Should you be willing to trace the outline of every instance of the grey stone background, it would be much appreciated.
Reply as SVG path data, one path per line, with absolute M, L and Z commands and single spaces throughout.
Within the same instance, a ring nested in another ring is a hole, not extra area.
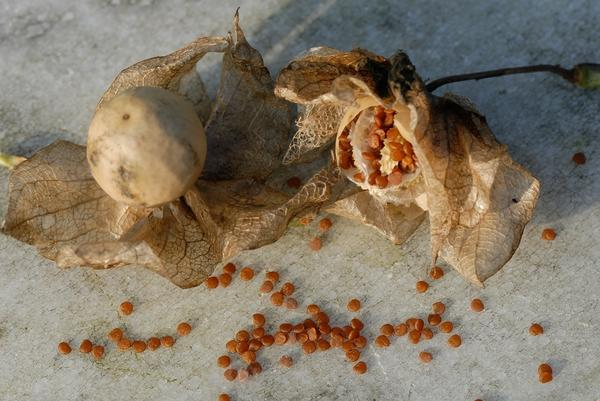
M 273 347 L 261 355 L 265 373 L 244 383 L 226 383 L 214 361 L 235 331 L 248 324 L 251 313 L 263 310 L 275 322 L 304 319 L 303 314 L 274 311 L 257 294 L 260 278 L 248 283 L 237 280 L 227 290 L 210 292 L 201 287 L 183 291 L 139 266 L 98 272 L 83 268 L 62 271 L 37 255 L 33 248 L 0 235 L 0 400 L 215 400 L 219 392 L 229 392 L 235 400 L 381 400 L 600 401 L 600 224 L 600 146 L 597 141 L 600 124 L 600 93 L 578 90 L 550 75 L 527 75 L 451 85 L 447 89 L 472 97 L 501 141 L 507 143 L 514 158 L 531 170 L 543 183 L 536 213 L 514 258 L 480 291 L 446 267 L 446 276 L 423 295 L 415 296 L 414 282 L 425 275 L 429 251 L 427 223 L 403 246 L 394 246 L 372 230 L 337 219 L 320 253 L 309 252 L 305 243 L 317 228 L 292 228 L 278 243 L 240 255 L 234 261 L 260 269 L 276 269 L 298 286 L 297 297 L 303 305 L 317 301 L 341 322 L 350 317 L 343 307 L 351 296 L 364 300 L 361 314 L 371 338 L 382 323 L 403 320 L 417 312 L 426 313 L 432 301 L 444 300 L 465 344 L 456 351 L 448 348 L 442 335 L 414 348 L 401 339 L 384 351 L 371 347 L 362 356 L 369 366 L 368 375 L 355 376 L 339 350 L 305 357 L 290 348 Z M 398 47 L 407 50 L 424 78 L 520 64 L 600 61 L 600 2 L 594 1 L 364 1 L 360 0 L 292 1 L 26 0 L 1 0 L 0 7 L 0 151 L 29 154 L 60 137 L 82 143 L 96 102 L 118 71 L 136 61 L 171 51 L 200 35 L 226 34 L 236 6 L 241 5 L 241 21 L 251 43 L 260 50 L 274 74 L 298 51 L 322 44 L 344 49 L 360 46 L 388 56 Z M 109 345 L 107 357 L 98 363 L 75 352 L 67 358 L 56 355 L 56 343 L 68 338 L 76 349 L 83 337 L 102 342 L 108 329 L 120 324 L 139 337 L 171 333 L 180 320 L 190 320 L 196 329 L 172 349 L 136 355 L 118 353 Z M 218 57 L 211 57 L 198 66 L 212 91 L 218 85 Z M 544 385 L 537 383 L 537 365 L 546 360 L 554 366 L 554 382 Z M 119 318 L 116 307 L 126 297 L 133 300 L 138 310 L 128 319 Z M 295 368 L 284 371 L 275 363 L 283 351 L 296 358 Z M 478 316 L 467 309 L 474 296 L 483 298 L 488 309 Z M 5 212 L 7 171 L 0 171 L 0 212 Z M 541 321 L 547 332 L 541 337 L 530 337 L 526 331 L 532 321 Z M 559 234 L 554 242 L 540 241 L 540 231 L 553 226 Z M 585 151 L 589 163 L 576 168 L 570 159 L 575 151 Z M 427 366 L 418 362 L 417 355 L 421 349 L 431 350 L 435 360 Z

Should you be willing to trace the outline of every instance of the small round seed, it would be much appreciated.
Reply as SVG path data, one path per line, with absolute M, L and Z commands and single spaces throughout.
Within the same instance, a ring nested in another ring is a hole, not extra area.
M 265 275 L 266 280 L 268 280 L 274 283 L 276 283 L 279 279 L 279 273 L 275 271 L 267 271 Z
M 416 291 L 419 293 L 423 293 L 427 291 L 429 287 L 429 284 L 426 282 L 421 280 L 416 283 Z
M 361 352 L 356 349 L 351 349 L 347 351 L 346 350 L 345 356 L 346 354 L 346 359 L 351 362 L 355 362 L 360 358 Z
M 100 345 L 97 345 L 92 348 L 92 352 L 93 358 L 96 360 L 102 359 L 103 355 L 104 357 L 105 350 L 104 346 Z
M 266 333 L 266 330 L 263 328 L 265 327 L 257 327 L 253 329 L 251 334 L 254 339 L 259 339 L 263 337 Z
M 249 350 L 252 351 L 258 351 L 261 347 L 262 349 L 262 342 L 258 339 L 251 339 L 248 344 L 249 344 Z
M 462 342 L 460 335 L 456 334 L 454 334 L 448 338 L 448 343 L 450 347 L 456 348 L 461 346 Z
M 429 314 L 428 317 L 428 322 L 431 326 L 435 326 L 441 323 L 441 317 L 439 314 L 435 313 L 433 314 Z
M 280 366 L 284 367 L 289 368 L 293 366 L 293 358 L 287 355 L 284 355 L 280 357 L 279 362 Z
M 224 371 L 224 377 L 226 380 L 231 381 L 235 380 L 237 376 L 237 370 L 235 369 L 228 369 Z
M 322 242 L 321 238 L 317 237 L 313 237 L 309 242 L 309 248 L 314 251 L 319 251 L 322 247 Z
M 572 161 L 577 165 L 582 165 L 586 163 L 586 157 L 584 153 L 582 152 L 576 152 L 572 157 Z
M 367 370 L 367 366 L 366 363 L 361 361 L 354 365 L 353 368 L 354 372 L 360 375 L 364 374 Z
M 175 342 L 174 338 L 171 336 L 163 336 L 161 339 L 161 346 L 164 347 L 169 348 L 173 346 Z
M 330 218 L 324 218 L 319 221 L 319 228 L 322 232 L 326 232 L 327 231 L 331 228 L 333 224 Z
M 241 359 L 248 364 L 249 364 L 255 361 L 256 359 L 256 354 L 254 351 L 248 350 L 247 350 L 240 355 Z
M 138 353 L 144 352 L 146 350 L 147 346 L 146 342 L 139 340 L 135 340 L 134 342 L 133 340 L 132 346 L 133 350 Z
M 433 338 L 433 331 L 429 328 L 423 328 L 423 329 L 421 332 L 424 339 L 428 340 Z
M 235 353 L 236 351 L 240 355 L 249 350 L 249 342 L 247 341 L 238 341 L 236 345 L 236 346 Z
M 133 312 L 134 308 L 132 303 L 128 301 L 125 301 L 120 304 L 120 310 L 121 314 L 125 315 L 129 315 Z
M 272 291 L 274 286 L 272 281 L 266 280 L 260 285 L 259 291 L 262 293 L 268 293 Z
M 288 337 L 286 333 L 279 332 L 275 334 L 274 339 L 275 344 L 280 345 L 282 345 L 286 343 L 288 339 Z
M 260 340 L 263 345 L 263 346 L 267 347 L 271 346 L 274 342 L 275 340 L 273 336 L 271 335 L 264 335 Z
M 442 315 L 445 311 L 445 304 L 441 302 L 436 302 L 432 305 L 432 309 L 435 314 Z
M 385 324 L 381 326 L 380 330 L 380 334 L 381 334 L 385 336 L 390 336 L 394 334 L 394 329 L 393 325 L 389 324 Z
M 72 350 L 70 346 L 67 342 L 62 342 L 58 344 L 58 352 L 61 354 L 65 355 L 69 354 Z
M 415 319 L 414 322 L 414 329 L 418 331 L 419 331 L 423 330 L 424 326 L 424 321 L 421 319 Z
M 236 268 L 237 269 L 235 264 L 231 262 L 229 262 L 223 267 L 223 271 L 228 274 L 232 275 L 236 272 Z
M 429 273 L 430 278 L 437 280 L 443 277 L 444 273 L 443 269 L 441 267 L 437 266 L 436 266 L 432 268 Z
M 553 240 L 556 238 L 556 234 L 557 235 L 555 230 L 551 228 L 547 228 L 542 231 L 542 233 L 541 238 L 544 240 Z
M 362 349 L 363 348 L 367 345 L 367 339 L 363 336 L 359 336 L 353 340 L 353 344 L 358 348 Z
M 361 302 L 357 299 L 352 299 L 348 302 L 347 307 L 347 309 L 352 312 L 356 312 L 360 310 L 361 306 Z
M 117 342 L 123 337 L 123 333 L 122 329 L 119 328 L 115 328 L 109 332 L 107 336 L 109 340 L 113 342 Z
M 231 401 L 231 399 L 229 395 L 225 393 L 221 393 L 218 397 L 217 401 Z
M 252 317 L 253 323 L 255 327 L 263 327 L 266 321 L 264 314 L 256 313 L 252 315 Z
M 120 351 L 125 351 L 131 348 L 132 346 L 132 341 L 126 338 L 122 338 L 122 339 L 118 341 L 117 346 Z
M 275 292 L 271 294 L 270 300 L 273 306 L 280 306 L 283 304 L 284 300 L 284 294 L 281 292 Z
M 314 341 L 315 341 L 318 339 L 318 335 L 317 331 L 315 327 L 310 327 L 312 328 L 307 329 L 306 333 L 307 333 L 309 340 Z
M 408 330 L 408 326 L 404 323 L 400 323 L 394 328 L 394 332 L 396 336 L 403 336 L 407 334 Z
M 231 359 L 229 356 L 225 355 L 222 355 L 217 358 L 217 365 L 222 368 L 226 368 L 230 365 L 231 361 Z
M 310 315 L 315 315 L 319 313 L 321 311 L 318 305 L 314 304 L 311 304 L 307 306 L 307 313 L 312 314 Z
M 279 325 L 279 330 L 284 333 L 288 333 L 292 331 L 294 328 L 294 326 L 292 324 L 288 323 L 283 323 Z M 304 326 L 302 325 L 299 331 L 300 332 L 304 330 Z
M 89 339 L 86 339 L 81 342 L 80 347 L 79 349 L 81 353 L 88 353 L 92 351 L 93 344 L 92 343 Z
M 355 318 L 353 318 L 350 323 L 350 326 L 355 330 L 361 331 L 364 327 L 364 323 L 359 319 Z
M 387 347 L 390 345 L 390 341 L 388 337 L 384 335 L 379 335 L 375 340 L 375 345 L 380 348 Z
M 315 352 L 317 348 L 317 345 L 315 341 L 308 340 L 310 341 L 306 341 L 302 346 L 303 352 L 306 354 L 311 354 Z
M 317 345 L 319 350 L 324 351 L 328 350 L 331 346 L 329 342 L 326 340 L 321 338 L 317 341 Z
M 535 336 L 540 335 L 544 333 L 544 329 L 543 328 L 540 324 L 536 323 L 534 323 L 530 326 L 529 331 L 530 335 Z
M 147 343 L 148 347 L 149 350 L 154 351 L 160 347 L 161 343 L 159 338 L 155 337 L 151 337 L 148 341 Z
M 252 362 L 248 367 L 248 370 L 251 375 L 257 375 L 261 373 L 262 371 L 262 367 L 260 363 L 255 361 L 256 362 Z
M 232 276 L 228 273 L 223 273 L 218 276 L 219 285 L 224 288 L 228 287 L 231 284 L 232 280 Z
M 331 328 L 328 323 L 320 323 L 318 327 L 318 330 L 320 334 L 328 334 L 331 332 Z
M 445 321 L 439 324 L 439 330 L 444 333 L 448 333 L 452 332 L 453 328 L 453 323 L 449 321 Z
M 552 372 L 544 371 L 539 374 L 539 379 L 540 383 L 547 383 L 553 380 L 553 376 Z
M 423 363 L 427 363 L 431 362 L 433 358 L 431 353 L 423 351 L 419 353 L 419 358 Z
M 219 283 L 219 282 L 218 278 L 214 276 L 210 276 L 205 279 L 204 283 L 207 289 L 213 289 L 217 287 Z
M 181 322 L 183 323 L 179 323 L 177 327 L 177 331 L 180 336 L 185 336 L 189 335 L 192 330 L 192 328 L 190 324 L 186 322 Z
M 484 310 L 484 305 L 480 298 L 476 298 L 471 301 L 471 309 L 475 312 L 480 312 Z
M 286 296 L 290 296 L 294 293 L 295 289 L 295 287 L 291 282 L 287 282 L 283 284 L 281 289 L 281 293 Z
M 408 334 L 409 341 L 414 344 L 420 343 L 419 342 L 421 337 L 422 332 L 417 330 L 411 330 Z
M 240 279 L 244 281 L 248 281 L 253 279 L 254 275 L 254 272 L 252 268 L 248 267 L 244 267 L 240 272 Z

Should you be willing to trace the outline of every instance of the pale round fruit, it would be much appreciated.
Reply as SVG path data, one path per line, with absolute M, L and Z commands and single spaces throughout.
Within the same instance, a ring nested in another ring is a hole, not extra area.
M 200 176 L 206 157 L 206 139 L 203 127 L 190 102 L 180 95 L 164 89 L 153 87 L 136 87 L 125 91 L 104 104 L 95 114 L 88 130 L 87 157 L 93 176 L 101 188 L 115 200 L 131 205 L 138 205 L 150 207 L 161 205 L 182 196 Z

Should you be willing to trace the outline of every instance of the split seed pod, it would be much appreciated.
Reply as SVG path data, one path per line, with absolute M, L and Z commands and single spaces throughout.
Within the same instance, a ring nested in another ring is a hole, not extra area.
M 336 108 L 344 111 L 337 120 L 312 124 L 337 128 L 317 134 L 335 139 L 336 163 L 346 177 L 364 190 L 333 205 L 328 211 L 349 217 L 375 227 L 396 243 L 401 243 L 409 237 L 423 220 L 425 210 L 430 214 L 432 266 L 440 255 L 469 280 L 479 285 L 495 273 L 511 258 L 519 243 L 525 225 L 530 219 L 537 200 L 540 184 L 529 172 L 512 160 L 505 145 L 498 142 L 487 125 L 485 119 L 467 100 L 454 95 L 434 96 L 428 92 L 407 55 L 400 51 L 388 59 L 360 49 L 347 52 L 321 47 L 312 49 L 291 62 L 281 72 L 276 83 L 276 94 L 304 107 L 301 121 L 322 116 L 314 110 Z M 310 133 L 298 130 L 296 143 L 312 143 Z M 308 146 L 302 151 L 313 152 Z

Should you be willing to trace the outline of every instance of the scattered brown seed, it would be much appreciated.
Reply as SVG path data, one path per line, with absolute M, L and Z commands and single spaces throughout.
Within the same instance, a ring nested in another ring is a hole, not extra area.
M 314 341 L 315 341 L 318 339 L 318 335 L 317 331 L 315 327 L 310 327 L 312 328 L 307 329 L 306 333 L 307 333 L 309 340 Z
M 129 315 L 133 312 L 134 308 L 132 303 L 128 301 L 125 301 L 120 304 L 120 312 L 124 315 Z
M 408 331 L 408 326 L 404 323 L 400 323 L 394 328 L 394 332 L 396 336 L 404 336 Z
M 544 333 L 544 329 L 543 328 L 540 324 L 536 323 L 534 323 L 530 326 L 529 331 L 530 335 L 535 336 L 540 335 Z
M 444 273 L 443 269 L 440 267 L 436 266 L 432 268 L 429 273 L 430 278 L 437 280 L 443 277 Z
M 423 330 L 424 326 L 424 321 L 421 319 L 415 319 L 414 322 L 414 329 L 418 331 L 419 331 Z
M 439 314 L 433 313 L 435 314 L 429 314 L 428 317 L 428 323 L 433 326 L 435 326 L 441 323 L 441 317 Z
M 390 345 L 390 341 L 388 337 L 384 335 L 379 335 L 375 340 L 375 345 L 380 348 L 387 347 Z
M 295 287 L 291 282 L 287 282 L 282 285 L 281 292 L 282 293 L 286 296 L 290 296 L 294 293 L 295 289 Z
M 86 339 L 81 342 L 79 349 L 81 353 L 88 353 L 92 351 L 93 344 L 92 343 L 89 339 Z
M 316 323 L 311 319 L 305 319 L 303 324 L 306 329 L 308 329 L 312 327 L 315 327 L 316 329 Z
M 390 336 L 394 334 L 394 329 L 393 325 L 389 324 L 385 324 L 381 326 L 380 330 L 380 334 L 381 334 L 385 336 Z
M 552 372 L 544 371 L 538 374 L 540 383 L 547 383 L 553 380 L 553 376 Z
M 237 376 L 237 370 L 233 369 L 228 369 L 224 371 L 224 376 L 226 380 L 231 381 L 235 380 Z
M 265 327 L 257 327 L 253 329 L 251 334 L 254 339 L 259 339 L 263 337 L 266 333 L 266 330 L 263 328 Z
M 207 289 L 213 289 L 217 287 L 219 283 L 219 282 L 218 278 L 214 276 L 210 276 L 205 279 L 204 283 Z
M 236 344 L 236 349 L 235 351 L 240 355 L 249 350 L 249 342 L 247 341 L 238 341 Z
M 319 251 L 322 247 L 322 242 L 321 238 L 317 237 L 313 237 L 309 242 L 309 248 L 314 251 Z
M 351 349 L 347 351 L 346 352 L 346 359 L 351 362 L 355 362 L 360 358 L 361 352 L 356 349 Z
M 439 330 L 444 333 L 448 333 L 452 332 L 453 328 L 453 323 L 449 321 L 445 321 L 439 324 Z
M 484 305 L 480 298 L 476 298 L 471 301 L 471 309 L 475 312 L 480 312 L 484 310 Z
M 255 327 L 261 327 L 265 325 L 266 320 L 264 315 L 259 313 L 257 313 L 252 315 L 253 323 Z
M 282 345 L 286 343 L 288 339 L 288 337 L 286 333 L 279 332 L 275 334 L 274 339 L 275 344 L 280 345 Z
M 322 338 L 317 341 L 317 345 L 319 350 L 324 351 L 328 350 L 331 346 L 329 342 L 326 340 Z
M 330 333 L 331 332 L 331 328 L 328 323 L 320 323 L 318 327 L 320 334 L 324 334 L 326 335 Z
M 240 355 L 241 359 L 248 364 L 249 364 L 255 361 L 256 359 L 256 354 L 254 351 L 248 350 L 247 350 Z
M 149 350 L 154 351 L 160 347 L 161 343 L 159 338 L 155 337 L 151 337 L 148 341 L 147 343 L 148 347 Z
M 225 393 L 221 393 L 218 397 L 217 401 L 231 401 L 231 399 L 229 395 Z
M 282 357 L 281 355 L 279 362 L 280 366 L 284 367 L 289 368 L 292 366 L 293 366 L 293 358 L 287 355 L 283 355 Z
M 279 273 L 275 271 L 267 271 L 265 275 L 266 280 L 268 280 L 274 283 L 276 283 L 279 279 Z
M 244 281 L 248 281 L 253 279 L 254 275 L 254 272 L 252 268 L 248 267 L 244 267 L 240 272 L 240 279 Z
M 552 369 L 550 365 L 546 363 L 543 363 L 539 365 L 538 370 L 538 374 L 544 372 L 544 371 L 548 372 L 552 372 Z
M 292 177 L 287 180 L 287 185 L 288 187 L 298 189 L 302 184 L 302 182 L 300 178 L 296 176 Z
M 423 338 L 427 340 L 432 339 L 433 337 L 433 331 L 429 328 L 423 328 L 423 330 L 421 332 Z
M 181 322 L 183 323 L 179 323 L 177 327 L 177 331 L 180 336 L 185 336 L 189 335 L 192 330 L 192 328 L 190 324 L 186 322 Z
M 405 323 L 410 331 L 415 329 L 415 323 L 417 319 L 415 318 L 408 318 Z
M 320 311 L 315 315 L 315 319 L 318 324 L 322 324 L 325 323 L 325 324 L 329 323 L 330 320 L 328 315 L 327 314 L 327 313 Z
M 310 315 L 315 315 L 321 311 L 318 305 L 314 304 L 311 304 L 307 306 L 307 313 L 312 314 Z
M 295 334 L 295 338 L 298 342 L 302 344 L 303 344 L 310 340 L 309 339 L 307 334 L 303 332 L 299 333 L 297 333 Z M 293 335 L 289 336 L 292 337 Z
M 330 218 L 324 218 L 319 221 L 319 228 L 322 232 L 326 232 L 327 231 L 331 228 L 333 224 Z
M 225 355 L 222 355 L 217 358 L 217 365 L 222 368 L 226 368 L 230 365 L 231 361 L 231 359 L 229 356 Z
M 416 291 L 419 293 L 423 293 L 427 291 L 429 287 L 429 284 L 425 281 L 421 281 L 423 280 L 416 282 Z
M 419 353 L 419 358 L 423 363 L 427 363 L 431 362 L 433 358 L 431 353 L 423 351 Z
M 232 275 L 236 272 L 236 268 L 237 269 L 235 264 L 231 262 L 229 262 L 223 267 L 223 271 L 228 274 Z
M 146 342 L 139 340 L 135 340 L 134 342 L 133 340 L 132 346 L 133 350 L 138 353 L 144 352 L 146 350 L 147 346 Z
M 249 373 L 252 375 L 256 375 L 261 373 L 262 371 L 262 367 L 260 363 L 255 361 L 256 362 L 252 362 L 248 367 Z
M 273 306 L 280 306 L 283 304 L 284 300 L 284 294 L 281 292 L 275 292 L 271 294 L 270 300 Z
M 117 342 L 123 337 L 123 333 L 122 329 L 119 328 L 115 328 L 109 332 L 107 336 L 109 340 L 113 342 Z
M 246 368 L 240 368 L 238 371 L 237 377 L 238 381 L 242 381 L 241 382 L 245 381 L 249 378 L 250 374 Z
M 303 352 L 306 354 L 311 354 L 315 352 L 317 348 L 317 345 L 315 341 L 309 340 L 310 341 L 306 341 L 302 346 Z
M 422 332 L 417 330 L 411 330 L 408 334 L 409 341 L 414 344 L 417 344 L 420 340 Z
M 130 349 L 132 346 L 132 341 L 126 338 L 122 338 L 122 339 L 118 341 L 117 346 L 120 351 L 124 351 Z
M 274 286 L 272 281 L 266 280 L 260 285 L 259 291 L 262 293 L 268 293 L 272 291 Z
M 364 374 L 367 370 L 367 366 L 366 363 L 361 361 L 354 365 L 353 368 L 354 372 L 360 375 Z
M 462 342 L 461 336 L 457 334 L 454 334 L 448 338 L 448 343 L 450 347 L 456 348 L 461 346 Z
M 352 312 L 356 312 L 360 310 L 361 306 L 361 302 L 357 299 L 351 299 L 347 305 L 347 309 Z
M 236 349 L 237 345 L 237 341 L 234 339 L 228 341 L 225 346 L 228 351 L 233 353 L 237 352 Z
M 547 228 L 542 231 L 542 233 L 541 238 L 544 240 L 553 240 L 556 238 L 556 234 L 557 235 L 555 230 L 551 228 Z
M 263 345 L 263 346 L 267 347 L 271 346 L 274 342 L 275 340 L 273 336 L 271 335 L 264 335 L 260 340 Z
M 288 323 L 283 323 L 279 325 L 279 330 L 284 333 L 288 333 L 292 331 L 294 328 L 294 326 L 292 324 Z M 300 330 L 298 331 L 302 331 L 304 330 L 304 326 L 302 325 Z
M 224 288 L 228 287 L 231 284 L 232 280 L 232 276 L 228 273 L 223 273 L 218 276 L 219 285 Z
M 258 351 L 261 347 L 262 349 L 262 342 L 258 339 L 251 339 L 249 342 L 249 350 L 252 351 Z
M 64 355 L 69 354 L 72 350 L 70 346 L 67 342 L 62 342 L 58 344 L 58 351 L 59 353 Z
M 347 351 L 354 348 L 355 347 L 353 341 L 347 340 L 342 342 L 342 349 L 345 351 Z
M 353 340 L 353 344 L 358 348 L 362 349 L 362 348 L 366 347 L 367 343 L 367 339 L 363 336 L 359 336 Z
M 354 329 L 360 331 L 364 328 L 364 324 L 363 323 L 360 319 L 354 318 L 353 318 L 350 323 L 350 326 Z
M 436 302 L 432 305 L 432 309 L 435 314 L 442 315 L 445 311 L 445 304 L 441 302 Z
M 576 152 L 572 157 L 572 161 L 577 165 L 582 165 L 586 163 L 586 157 L 584 153 L 582 152 Z
M 100 345 L 95 345 L 94 347 L 93 345 L 92 352 L 93 358 L 96 360 L 102 359 L 103 355 L 104 357 L 105 350 L 104 346 Z
M 174 338 L 171 336 L 163 336 L 161 339 L 161 346 L 164 347 L 169 348 L 173 346 L 175 342 Z

